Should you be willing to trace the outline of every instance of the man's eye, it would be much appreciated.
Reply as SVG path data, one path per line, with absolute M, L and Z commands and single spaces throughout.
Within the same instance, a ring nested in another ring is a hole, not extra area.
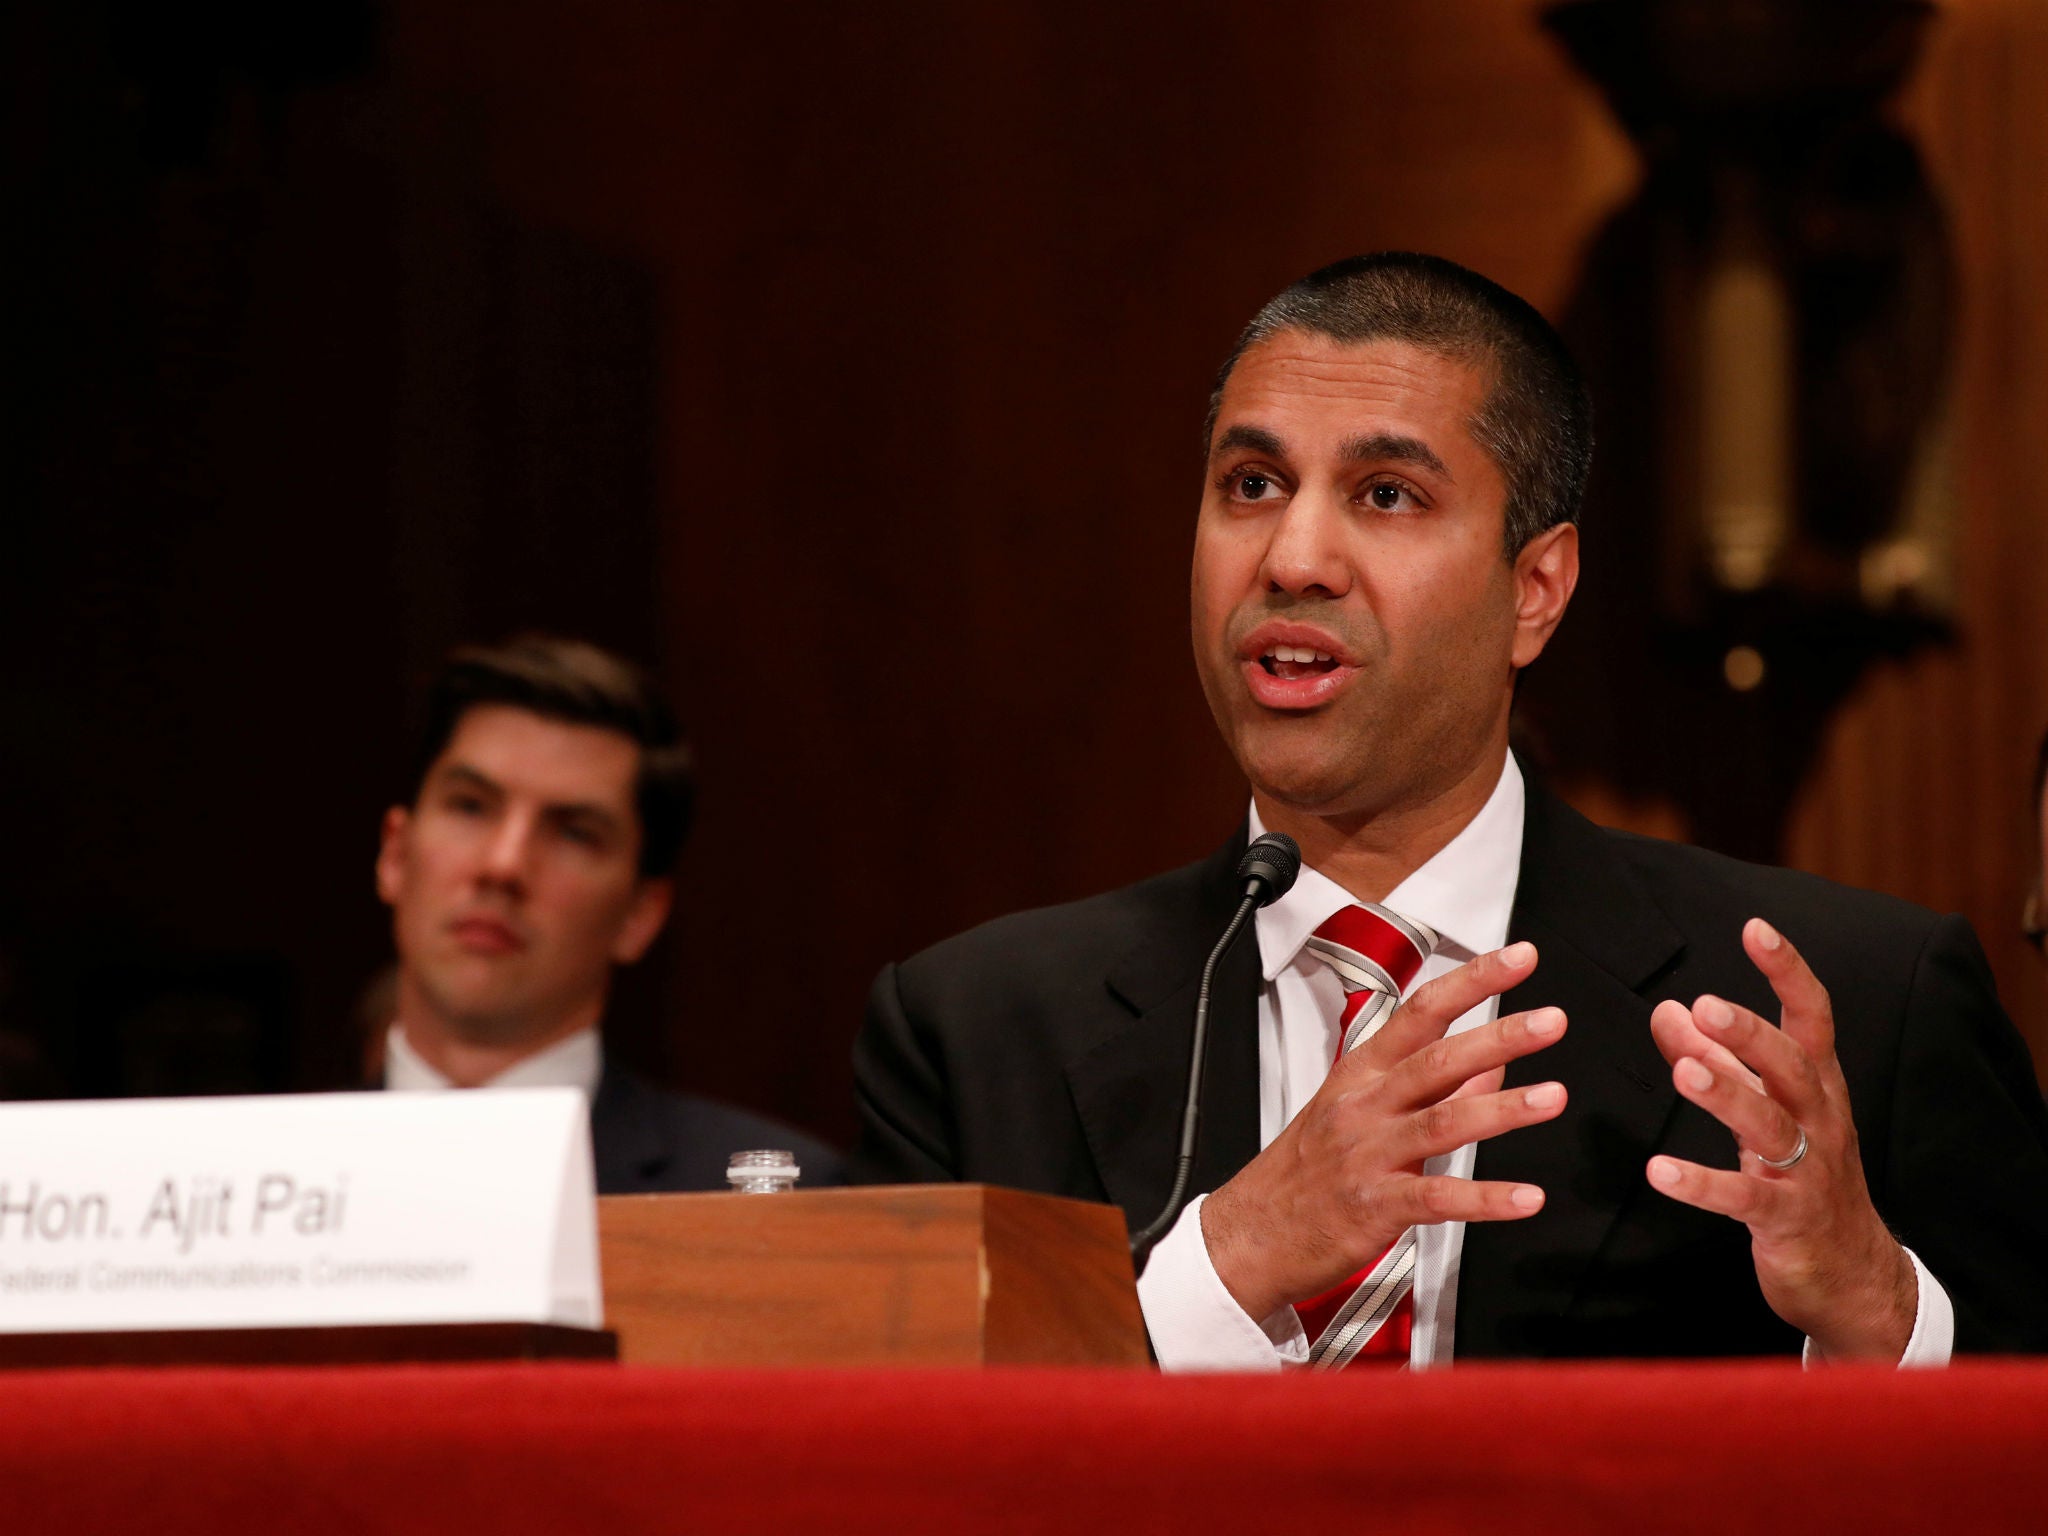
M 456 794 L 449 796 L 446 803 L 449 809 L 459 814 L 466 815 L 480 814 L 484 808 L 484 804 L 480 797 L 466 794 Z
M 569 841 L 585 847 L 600 847 L 603 841 L 601 833 L 596 828 L 572 822 L 563 824 L 560 829 L 563 837 Z
M 1420 510 L 1420 504 L 1412 492 L 1399 482 L 1382 480 L 1372 484 L 1366 489 L 1365 498 L 1370 505 L 1379 510 L 1388 512 Z
M 1238 500 L 1257 501 L 1267 499 L 1269 493 L 1277 493 L 1278 489 L 1267 475 L 1255 472 L 1244 472 L 1231 477 L 1229 488 Z

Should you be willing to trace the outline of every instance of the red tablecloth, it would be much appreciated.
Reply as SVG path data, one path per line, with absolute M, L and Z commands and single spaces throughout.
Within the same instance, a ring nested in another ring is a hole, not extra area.
M 798 1532 L 1298 1530 L 1304 1532 L 1711 1532 L 2048 1531 L 2048 1365 L 1990 1361 L 1922 1375 L 1849 1368 L 1805 1374 L 1784 1365 L 1468 1368 L 1427 1376 L 1164 1379 L 1144 1372 L 688 1372 L 589 1365 L 27 1373 L 0 1375 L 0 1532 L 433 1532 L 440 1536 L 529 1531 Z

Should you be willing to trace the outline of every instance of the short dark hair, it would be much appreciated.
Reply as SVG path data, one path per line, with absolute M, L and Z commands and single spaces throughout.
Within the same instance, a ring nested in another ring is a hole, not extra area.
M 635 800 L 640 823 L 639 873 L 644 877 L 664 875 L 673 867 L 689 828 L 695 798 L 694 761 L 672 712 L 644 671 L 630 661 L 584 641 L 527 633 L 495 646 L 465 646 L 450 653 L 431 683 L 413 778 L 415 795 L 470 708 L 503 704 L 550 719 L 612 730 L 633 740 L 641 750 Z
M 1283 331 L 1296 330 L 1346 343 L 1385 339 L 1402 341 L 1453 359 L 1487 367 L 1492 375 L 1488 396 L 1470 422 L 1471 434 L 1498 466 L 1507 484 L 1503 546 L 1510 559 L 1543 530 L 1578 519 L 1592 456 L 1592 411 L 1580 373 L 1558 334 L 1532 306 L 1492 281 L 1441 257 L 1391 250 L 1334 262 L 1297 281 L 1263 306 L 1245 329 L 1216 377 L 1204 430 L 1204 454 L 1214 435 L 1225 383 L 1244 352 Z

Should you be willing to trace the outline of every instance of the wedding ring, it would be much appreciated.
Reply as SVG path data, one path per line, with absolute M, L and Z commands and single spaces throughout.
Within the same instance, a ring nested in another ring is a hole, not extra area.
M 1799 1127 L 1796 1145 L 1787 1157 L 1780 1159 L 1773 1159 L 1763 1156 L 1760 1152 L 1754 1153 L 1762 1165 L 1778 1171 L 1788 1170 L 1802 1161 L 1807 1154 L 1809 1147 L 1808 1137 L 1804 1127 Z

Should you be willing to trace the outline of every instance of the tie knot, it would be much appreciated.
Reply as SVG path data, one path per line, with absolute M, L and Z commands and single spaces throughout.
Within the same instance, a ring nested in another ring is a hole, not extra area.
M 1412 981 L 1437 944 L 1439 936 L 1429 927 L 1409 920 L 1374 902 L 1343 907 L 1318 927 L 1306 944 L 1338 972 L 1348 990 L 1367 986 L 1399 997 Z

